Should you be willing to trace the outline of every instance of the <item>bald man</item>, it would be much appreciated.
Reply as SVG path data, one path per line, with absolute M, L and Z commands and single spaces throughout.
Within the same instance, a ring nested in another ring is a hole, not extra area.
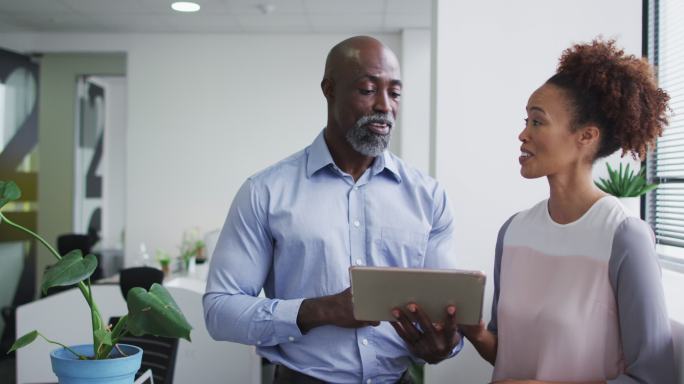
M 436 363 L 457 353 L 463 345 L 456 326 L 453 306 L 445 309 L 445 318 L 432 321 L 416 306 L 394 310 L 397 322 L 374 323 L 355 320 L 353 316 L 348 268 L 352 265 L 385 266 L 424 268 L 456 268 L 453 247 L 453 220 L 445 192 L 436 181 L 408 165 L 387 150 L 397 116 L 401 93 L 400 69 L 396 56 L 378 40 L 365 36 L 357 36 L 343 41 L 332 48 L 327 58 L 321 87 L 327 102 L 327 125 L 308 147 L 247 179 L 234 199 L 212 258 L 206 293 L 203 299 L 206 325 L 213 338 L 257 346 L 257 353 L 276 364 L 275 383 L 412 383 L 407 371 L 411 362 Z M 266 297 L 257 297 L 263 287 Z

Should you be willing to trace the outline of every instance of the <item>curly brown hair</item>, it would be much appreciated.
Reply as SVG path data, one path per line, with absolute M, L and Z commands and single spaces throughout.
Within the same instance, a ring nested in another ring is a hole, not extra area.
M 588 44 L 577 44 L 565 50 L 562 55 L 556 73 L 546 82 L 560 87 L 566 91 L 574 108 L 572 130 L 578 129 L 589 124 L 596 124 L 601 133 L 601 139 L 595 159 L 607 156 L 621 148 L 623 157 L 628 152 L 643 159 L 648 150 L 653 148 L 658 137 L 662 135 L 663 129 L 668 123 L 668 94 L 657 86 L 652 66 L 644 59 L 625 54 L 623 50 L 616 47 L 615 40 L 604 41 L 599 37 Z

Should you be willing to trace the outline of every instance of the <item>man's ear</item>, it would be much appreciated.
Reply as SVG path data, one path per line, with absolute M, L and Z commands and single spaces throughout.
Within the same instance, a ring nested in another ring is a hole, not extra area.
M 327 100 L 332 100 L 334 97 L 334 84 L 333 80 L 328 78 L 324 78 L 321 82 L 321 88 L 324 95 Z

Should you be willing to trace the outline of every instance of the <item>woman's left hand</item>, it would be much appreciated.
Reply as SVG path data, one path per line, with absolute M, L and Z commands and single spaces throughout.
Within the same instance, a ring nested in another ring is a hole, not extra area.
M 407 344 L 413 355 L 422 359 L 431 364 L 437 363 L 447 358 L 461 339 L 455 317 L 456 308 L 453 306 L 448 306 L 445 310 L 445 317 L 443 321 L 439 323 L 433 323 L 424 311 L 416 304 L 410 303 L 405 310 L 395 308 L 392 312 L 397 321 L 390 323 L 399 335 Z

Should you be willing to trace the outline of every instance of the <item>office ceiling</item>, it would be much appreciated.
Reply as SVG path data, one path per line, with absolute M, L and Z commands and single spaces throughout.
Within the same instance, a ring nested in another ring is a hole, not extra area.
M 179 13 L 169 8 L 173 0 L 0 0 L 0 32 L 58 32 L 91 33 L 262 33 L 284 32 L 295 33 L 358 32 L 374 33 L 395 32 L 407 28 L 429 28 L 431 23 L 431 0 L 194 0 L 202 6 L 197 13 Z

